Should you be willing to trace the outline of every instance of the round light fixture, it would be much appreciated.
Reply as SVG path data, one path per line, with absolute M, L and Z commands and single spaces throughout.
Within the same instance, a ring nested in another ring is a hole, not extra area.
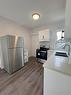
M 32 16 L 34 20 L 38 20 L 40 17 L 41 16 L 37 13 L 33 13 L 35 14 L 32 14 Z

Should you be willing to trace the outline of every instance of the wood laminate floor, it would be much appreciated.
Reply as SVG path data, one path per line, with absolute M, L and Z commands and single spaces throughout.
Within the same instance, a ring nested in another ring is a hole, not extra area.
M 26 64 L 25 65 L 23 68 L 11 75 L 7 74 L 4 70 L 0 70 L 0 95 L 43 95 L 43 68 L 42 64 L 37 62 L 35 58 L 32 57 L 28 60 L 30 61 Z

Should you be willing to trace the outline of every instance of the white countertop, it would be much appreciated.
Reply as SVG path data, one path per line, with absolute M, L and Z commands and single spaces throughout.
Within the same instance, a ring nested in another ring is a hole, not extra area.
M 49 57 L 50 52 L 49 54 L 48 52 L 48 57 L 49 55 L 48 60 L 44 63 L 43 67 L 46 68 L 54 70 L 61 73 L 66 74 L 71 76 L 71 64 L 69 64 L 69 58 L 67 57 L 55 56 L 55 55 L 54 51 Z

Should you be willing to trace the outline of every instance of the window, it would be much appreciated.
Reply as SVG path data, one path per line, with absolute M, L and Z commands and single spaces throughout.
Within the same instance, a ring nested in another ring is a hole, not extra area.
M 59 39 L 64 38 L 64 31 L 58 31 L 57 34 L 57 40 L 61 40 Z

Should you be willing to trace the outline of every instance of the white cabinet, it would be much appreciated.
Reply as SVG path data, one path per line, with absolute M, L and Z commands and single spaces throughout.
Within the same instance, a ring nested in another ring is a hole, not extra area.
M 42 30 L 44 31 L 39 31 L 39 41 L 49 41 L 50 39 L 50 37 L 49 30 Z
M 44 68 L 44 88 L 43 95 L 71 95 L 71 76 L 58 72 L 47 68 Z
M 24 63 L 28 62 L 28 53 L 27 49 L 24 49 Z

